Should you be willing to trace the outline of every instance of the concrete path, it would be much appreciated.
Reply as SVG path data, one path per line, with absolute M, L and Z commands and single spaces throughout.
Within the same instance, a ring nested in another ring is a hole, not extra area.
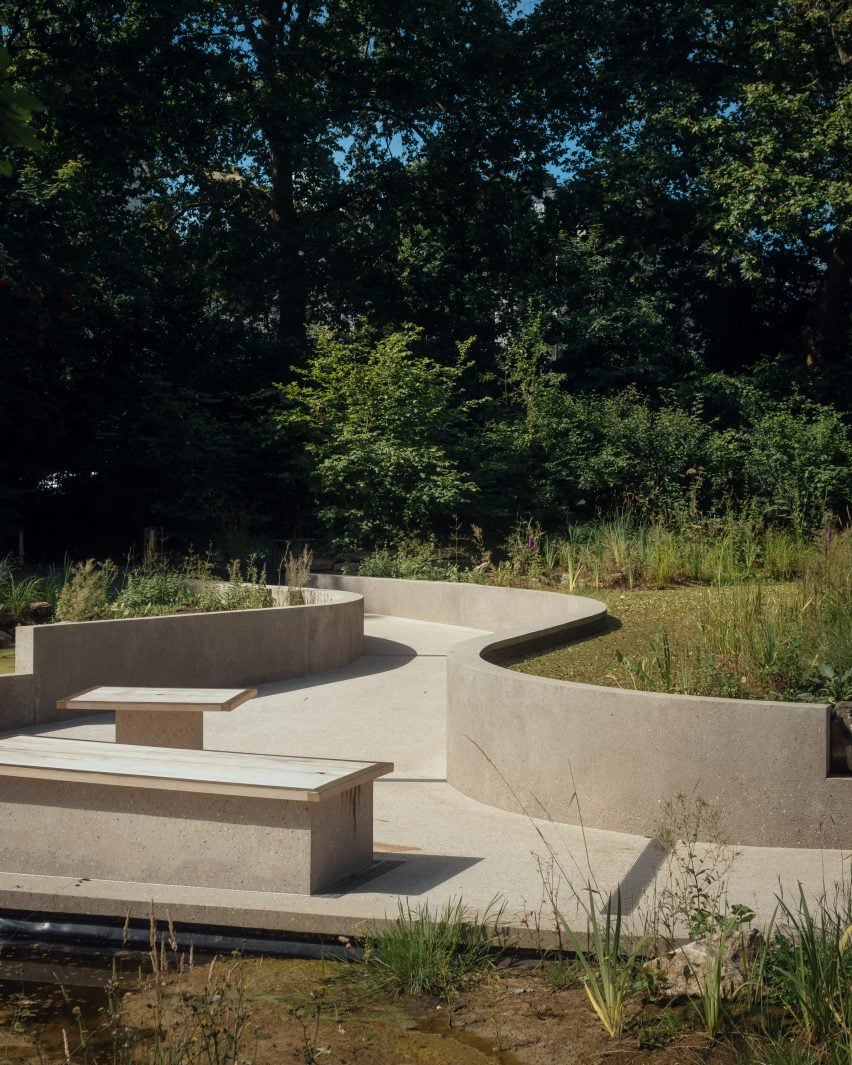
M 367 615 L 363 658 L 336 672 L 261 687 L 258 698 L 227 714 L 206 714 L 205 744 L 208 748 L 395 762 L 395 773 L 375 784 L 375 852 L 379 862 L 372 872 L 339 894 L 307 896 L 116 883 L 0 873 L 0 907 L 123 915 L 153 902 L 157 912 L 177 920 L 302 932 L 357 934 L 367 923 L 396 915 L 400 901 L 414 906 L 427 901 L 433 911 L 452 898 L 482 912 L 497 899 L 521 944 L 551 946 L 559 940 L 553 901 L 578 932 L 585 932 L 585 918 L 575 899 L 591 884 L 598 909 L 620 890 L 623 910 L 638 922 L 653 910 L 666 881 L 665 856 L 656 842 L 643 837 L 545 822 L 498 810 L 469 799 L 446 785 L 446 649 L 479 631 L 392 617 Z M 768 919 L 780 883 L 789 897 L 800 881 L 811 897 L 850 877 L 850 857 L 839 852 L 741 848 L 731 874 L 730 902 L 748 904 Z M 110 715 L 41 728 L 42 734 L 111 741 L 115 734 Z

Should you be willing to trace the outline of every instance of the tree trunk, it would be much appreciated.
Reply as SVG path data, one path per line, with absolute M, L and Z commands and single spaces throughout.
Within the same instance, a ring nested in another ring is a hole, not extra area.
M 307 290 L 300 218 L 295 203 L 292 152 L 280 144 L 270 143 L 271 156 L 272 200 L 270 216 L 273 229 L 277 262 L 278 342 L 283 365 L 288 369 L 304 361 Z

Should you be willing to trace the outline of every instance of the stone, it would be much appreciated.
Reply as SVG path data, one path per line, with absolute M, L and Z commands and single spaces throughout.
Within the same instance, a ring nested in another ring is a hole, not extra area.
M 831 770 L 835 773 L 848 774 L 852 773 L 852 702 L 839 702 L 832 707 L 831 715 L 830 738 L 830 758 Z
M 14 637 L 12 633 L 0 629 L 0 648 L 6 648 L 14 646 Z
M 701 995 L 707 968 L 711 965 L 711 980 L 714 976 L 712 967 L 716 966 L 722 933 L 718 933 L 689 942 L 654 959 L 651 966 L 661 976 L 662 993 L 672 999 L 683 997 L 696 997 Z M 721 996 L 730 999 L 743 984 L 751 967 L 763 946 L 764 940 L 759 930 L 753 928 L 728 934 L 724 939 L 721 967 Z
M 30 604 L 29 609 L 29 614 L 33 621 L 42 622 L 49 620 L 53 613 L 53 608 L 49 602 L 45 601 L 37 601 Z

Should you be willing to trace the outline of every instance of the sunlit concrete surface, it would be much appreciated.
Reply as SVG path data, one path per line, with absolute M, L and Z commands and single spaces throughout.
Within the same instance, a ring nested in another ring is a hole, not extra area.
M 587 923 L 576 899 L 600 909 L 620 894 L 623 913 L 638 927 L 652 909 L 664 882 L 665 856 L 657 843 L 644 837 L 555 823 L 497 809 L 461 795 L 446 783 L 446 652 L 451 645 L 480 634 L 475 630 L 393 617 L 367 615 L 363 656 L 351 665 L 330 673 L 260 687 L 258 698 L 225 715 L 205 714 L 205 746 L 214 749 L 395 762 L 395 772 L 375 783 L 374 845 L 376 864 L 370 874 L 327 893 L 315 896 L 21 875 L 13 871 L 0 873 L 0 906 L 18 910 L 146 916 L 153 901 L 155 911 L 174 920 L 294 932 L 357 934 L 372 922 L 397 915 L 399 904 L 428 902 L 433 910 L 453 898 L 480 912 L 496 901 L 505 908 L 503 919 L 521 945 L 553 946 L 559 942 L 555 909 L 581 934 Z M 848 857 L 837 851 L 740 848 L 731 873 L 730 901 L 749 904 L 768 920 L 781 887 L 791 897 L 800 881 L 811 898 L 850 876 Z M 115 733 L 111 714 L 62 726 L 42 726 L 41 734 L 112 742 Z

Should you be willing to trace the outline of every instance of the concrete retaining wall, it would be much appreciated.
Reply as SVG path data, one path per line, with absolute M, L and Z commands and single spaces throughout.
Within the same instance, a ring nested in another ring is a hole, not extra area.
M 325 602 L 299 606 L 21 627 L 16 632 L 16 674 L 0 676 L 0 728 L 8 730 L 70 717 L 55 710 L 56 700 L 97 684 L 111 685 L 229 687 L 254 685 L 332 670 L 348 664 L 361 655 L 363 634 L 363 604 L 360 595 L 345 592 L 329 594 Z
M 386 613 L 492 630 L 496 634 L 459 643 L 448 654 L 448 780 L 457 790 L 484 803 L 559 821 L 653 836 L 664 802 L 679 793 L 701 795 L 720 811 L 722 833 L 732 842 L 760 846 L 848 848 L 852 842 L 852 776 L 829 777 L 829 707 L 821 705 L 667 695 L 551 680 L 508 671 L 498 662 L 546 644 L 595 631 L 606 613 L 601 603 L 581 597 L 482 586 L 321 575 L 317 586 L 361 592 L 367 612 Z
M 323 574 L 314 574 L 310 583 L 319 589 L 342 590 L 363 596 L 365 612 L 394 615 L 490 631 L 523 629 L 528 639 L 561 639 L 564 633 L 593 631 L 604 623 L 607 611 L 604 604 L 591 598 L 540 591 L 497 587 L 456 582 L 416 581 Z

